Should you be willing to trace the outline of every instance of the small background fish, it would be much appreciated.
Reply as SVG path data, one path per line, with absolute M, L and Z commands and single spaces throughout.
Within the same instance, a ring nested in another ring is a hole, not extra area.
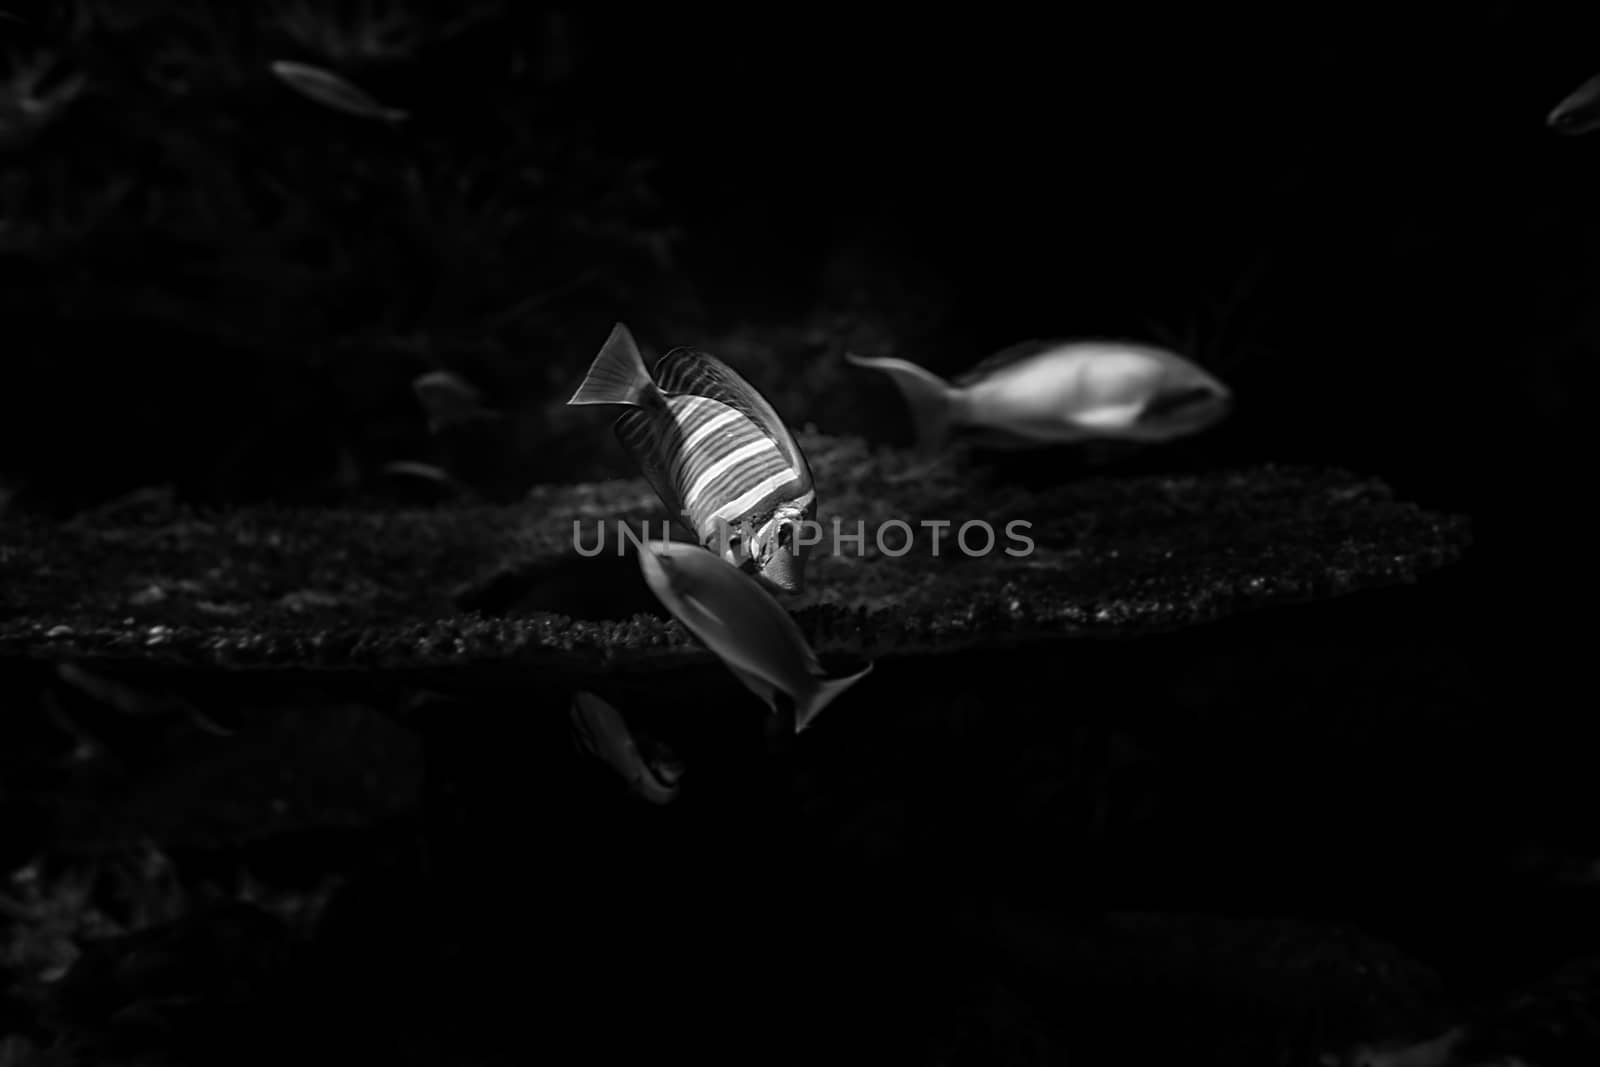
M 498 419 L 500 414 L 484 404 L 480 391 L 456 374 L 441 370 L 421 375 L 412 382 L 412 389 L 426 415 L 430 432 L 436 434 L 454 426 Z
M 394 494 L 401 500 L 413 503 L 432 503 L 448 499 L 471 500 L 476 498 L 474 490 L 443 468 L 434 464 L 417 461 L 402 460 L 385 463 L 380 469 L 378 486 L 387 494 Z
M 274 61 L 270 67 L 272 73 L 284 83 L 309 99 L 328 107 L 353 116 L 390 123 L 401 123 L 409 117 L 407 112 L 381 104 L 365 91 L 338 75 L 318 67 L 294 61 Z
M 1600 128 L 1600 73 L 1586 81 L 1561 101 L 1547 116 L 1546 125 L 1557 133 L 1570 136 L 1590 133 Z
M 633 732 L 623 715 L 609 703 L 589 691 L 580 691 L 574 695 L 570 712 L 574 741 L 579 747 L 610 767 L 626 784 L 633 793 L 654 804 L 665 805 L 677 797 L 684 768 L 670 750 Z
M 1020 448 L 1098 440 L 1156 443 L 1198 432 L 1225 416 L 1231 404 L 1230 391 L 1206 371 L 1170 351 L 1134 342 L 1089 340 L 1072 342 L 1031 340 L 1000 351 L 950 382 L 907 360 L 846 355 L 849 363 L 887 373 L 911 408 L 921 452 L 935 452 L 957 435 L 990 447 Z

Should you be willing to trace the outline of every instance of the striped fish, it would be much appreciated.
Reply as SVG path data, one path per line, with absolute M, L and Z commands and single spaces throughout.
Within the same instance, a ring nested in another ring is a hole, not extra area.
M 568 405 L 613 404 L 629 407 L 615 422 L 615 432 L 667 508 L 681 517 L 703 545 L 777 590 L 796 593 L 803 587 L 804 547 L 796 536 L 796 525 L 813 519 L 817 501 L 810 469 L 797 443 L 771 405 L 735 371 L 708 354 L 684 348 L 673 349 L 657 362 L 653 379 L 628 329 L 618 322 Z

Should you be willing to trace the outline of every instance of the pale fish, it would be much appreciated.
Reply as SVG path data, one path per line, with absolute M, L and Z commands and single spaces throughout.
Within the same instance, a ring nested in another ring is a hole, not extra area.
M 1525 1061 L 1512 1058 L 1490 1060 L 1460 1059 L 1459 1052 L 1469 1035 L 1464 1027 L 1456 1026 L 1437 1036 L 1418 1042 L 1393 1041 L 1358 1045 L 1345 1051 L 1329 1051 L 1319 1058 L 1324 1067 L 1458 1067 L 1466 1063 L 1492 1063 L 1507 1067 L 1513 1067 Z
M 431 483 L 441 488 L 457 492 L 465 491 L 463 487 L 445 470 L 435 465 L 413 461 L 393 461 L 384 465 L 381 472 L 385 475 L 405 479 L 414 479 L 422 483 Z
M 665 805 L 678 796 L 683 769 L 680 763 L 661 746 L 652 746 L 653 750 L 648 757 L 620 712 L 601 698 L 587 691 L 578 691 L 573 698 L 569 717 L 575 743 L 613 769 L 635 794 L 654 804 Z
M 957 434 L 989 447 L 1017 448 L 1100 440 L 1158 443 L 1195 433 L 1216 423 L 1231 411 L 1231 390 L 1200 367 L 1165 349 L 1137 342 L 1113 340 L 1033 341 L 1006 348 L 950 382 L 906 360 L 845 355 L 852 364 L 884 371 L 902 392 L 914 417 L 920 451 L 934 452 Z
M 318 67 L 293 61 L 274 61 L 269 68 L 278 79 L 304 96 L 324 106 L 355 116 L 393 124 L 405 121 L 408 117 L 408 112 L 381 104 L 368 93 L 338 75 Z
M 1600 129 L 1600 73 L 1586 81 L 1557 104 L 1547 117 L 1546 126 L 1562 135 L 1581 135 Z
M 796 535 L 798 526 L 813 519 L 817 500 L 809 465 L 785 423 L 765 398 L 731 368 L 706 353 L 676 347 L 656 362 L 653 379 L 628 329 L 619 322 L 612 331 L 569 405 L 620 405 L 630 408 L 615 421 L 615 433 L 668 509 L 691 529 L 702 544 L 734 566 L 750 570 L 766 585 L 782 592 L 800 592 L 804 584 L 805 546 Z
M 792 714 L 795 735 L 806 729 L 823 709 L 872 671 L 872 662 L 853 674 L 830 678 L 789 613 L 750 576 L 713 554 L 682 542 L 650 541 L 639 549 L 640 568 L 649 587 L 672 615 L 717 656 L 741 682 L 771 708 L 775 719 L 784 722 Z
M 453 426 L 500 418 L 498 413 L 484 405 L 481 393 L 476 388 L 454 373 L 440 370 L 421 375 L 412 382 L 412 389 L 427 417 L 430 432 L 436 434 Z

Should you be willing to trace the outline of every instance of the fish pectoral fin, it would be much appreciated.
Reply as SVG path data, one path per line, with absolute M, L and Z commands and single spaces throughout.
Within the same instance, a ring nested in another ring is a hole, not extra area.
M 727 623 L 714 609 L 707 601 L 695 596 L 691 593 L 684 592 L 680 594 L 685 603 L 692 607 L 710 621 L 722 627 L 727 627 Z

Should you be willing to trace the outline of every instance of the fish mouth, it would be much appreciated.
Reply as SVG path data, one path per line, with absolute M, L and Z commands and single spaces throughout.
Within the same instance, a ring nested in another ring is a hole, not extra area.
M 803 561 L 791 553 L 779 549 L 763 565 L 754 558 L 747 558 L 741 566 L 741 570 L 753 577 L 759 584 L 769 591 L 793 594 L 801 591 L 804 583 Z

